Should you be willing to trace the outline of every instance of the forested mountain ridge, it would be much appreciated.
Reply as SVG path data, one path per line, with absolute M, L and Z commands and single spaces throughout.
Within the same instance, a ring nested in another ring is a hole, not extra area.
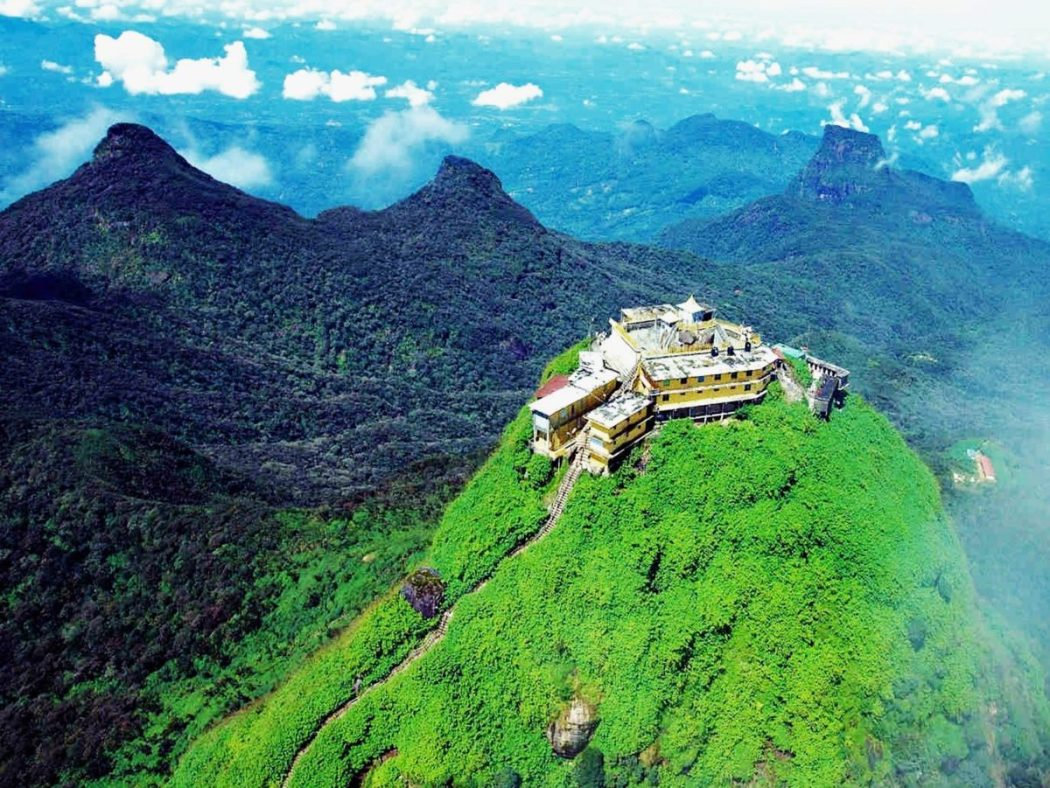
M 683 291 L 696 258 L 633 247 L 585 245 L 546 230 L 504 194 L 495 175 L 466 160 L 450 158 L 427 188 L 383 212 L 335 209 L 313 221 L 214 180 L 193 167 L 147 128 L 120 123 L 73 176 L 0 212 L 0 437 L 4 484 L 0 565 L 5 589 L 2 693 L 6 736 L 0 749 L 0 771 L 40 782 L 102 776 L 118 761 L 124 770 L 162 770 L 170 749 L 216 714 L 269 689 L 291 663 L 380 593 L 424 542 L 448 490 L 457 487 L 520 403 L 561 336 L 581 337 L 596 317 L 626 301 L 664 299 Z M 332 507 L 318 512 L 284 511 L 285 506 L 306 503 Z
M 625 304 L 672 300 L 693 291 L 778 339 L 798 339 L 857 363 L 856 378 L 913 436 L 923 436 L 917 403 L 935 406 L 962 391 L 941 383 L 967 364 L 956 337 L 933 334 L 941 354 L 933 374 L 901 348 L 930 346 L 907 333 L 898 345 L 898 309 L 928 295 L 890 279 L 886 291 L 823 278 L 843 261 L 826 260 L 827 269 L 782 263 L 713 263 L 690 254 L 623 244 L 585 244 L 546 229 L 505 194 L 494 174 L 464 159 L 448 158 L 431 185 L 381 212 L 338 207 L 311 220 L 211 179 L 144 127 L 122 124 L 111 130 L 93 158 L 71 177 L 0 212 L 0 404 L 5 476 L 1 565 L 5 583 L 3 685 L 6 728 L 2 773 L 29 775 L 37 782 L 102 776 L 118 763 L 123 773 L 164 773 L 173 754 L 214 717 L 265 692 L 300 658 L 367 604 L 420 555 L 443 503 L 533 387 L 539 367 L 567 338 L 581 337 Z M 321 512 L 285 511 L 288 504 L 332 504 Z M 143 634 L 155 626 L 164 630 L 148 643 Z
M 665 231 L 662 243 L 735 263 L 748 284 L 741 284 L 737 303 L 761 325 L 778 325 L 780 332 L 850 367 L 861 391 L 889 416 L 940 475 L 972 562 L 977 588 L 1018 629 L 1032 635 L 1044 664 L 1050 666 L 1050 631 L 1045 604 L 1050 595 L 1050 541 L 1046 539 L 1048 433 L 1044 394 L 1050 384 L 1050 373 L 1040 361 L 1050 350 L 1050 245 L 989 220 L 975 206 L 969 187 L 893 167 L 876 136 L 828 125 L 820 151 L 782 193 L 765 197 L 715 220 L 684 222 Z M 954 489 L 948 450 L 960 440 L 984 441 L 999 450 L 1000 483 L 979 491 Z M 777 296 L 753 297 L 770 280 L 779 284 Z
M 117 417 L 151 422 L 206 452 L 223 465 L 249 472 L 272 487 L 281 500 L 321 501 L 371 488 L 406 460 L 467 453 L 489 445 L 502 419 L 512 412 L 553 347 L 553 335 L 584 335 L 594 319 L 626 302 L 661 299 L 685 289 L 699 262 L 687 255 L 657 253 L 640 247 L 587 245 L 547 231 L 502 192 L 496 177 L 464 159 L 449 158 L 432 185 L 382 212 L 335 209 L 308 221 L 285 207 L 251 197 L 198 171 L 144 127 L 120 123 L 99 146 L 95 157 L 67 180 L 22 199 L 0 214 L 0 287 L 17 352 L 5 356 L 20 372 L 2 394 L 5 406 L 53 415 Z

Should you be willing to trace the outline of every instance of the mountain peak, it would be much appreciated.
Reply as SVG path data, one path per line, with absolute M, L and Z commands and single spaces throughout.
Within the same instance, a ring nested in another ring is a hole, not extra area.
M 431 185 L 438 188 L 467 189 L 474 191 L 497 194 L 503 194 L 502 182 L 492 171 L 485 168 L 470 159 L 454 155 L 448 155 L 443 160 Z
M 106 135 L 95 148 L 93 158 L 94 163 L 101 163 L 131 156 L 138 157 L 146 157 L 156 160 L 182 160 L 181 156 L 166 142 L 148 127 L 133 123 L 117 123 L 110 127 Z
M 874 169 L 877 164 L 886 158 L 885 152 L 878 135 L 858 131 L 851 128 L 829 124 L 824 127 L 824 133 L 821 146 L 813 158 L 820 158 L 840 164 L 860 164 Z
M 885 152 L 877 135 L 867 133 L 836 125 L 826 125 L 824 129 L 824 136 L 820 147 L 806 166 L 788 187 L 787 194 L 819 201 L 834 203 L 845 203 L 855 195 L 869 192 L 888 184 L 891 177 L 890 169 L 880 164 L 886 160 Z
M 432 181 L 394 207 L 401 208 L 416 206 L 425 206 L 429 209 L 436 207 L 443 211 L 446 218 L 450 218 L 457 213 L 463 213 L 465 219 L 472 219 L 480 214 L 486 214 L 533 224 L 539 224 L 528 210 L 513 200 L 504 190 L 500 179 L 490 170 L 469 159 L 454 155 L 448 155 L 444 159 Z

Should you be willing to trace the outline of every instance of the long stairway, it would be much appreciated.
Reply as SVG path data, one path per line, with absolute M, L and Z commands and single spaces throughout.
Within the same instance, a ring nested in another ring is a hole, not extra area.
M 459 601 L 441 614 L 436 627 L 428 632 L 417 646 L 383 678 L 360 691 L 322 719 L 318 726 L 297 753 L 282 782 L 282 788 L 287 788 L 297 767 L 315 740 L 320 731 L 346 714 L 362 697 L 401 673 L 441 641 L 445 636 L 457 605 Z M 586 428 L 577 435 L 573 459 L 560 483 L 546 520 L 541 528 L 527 540 L 510 552 L 504 560 L 518 556 L 553 530 L 562 514 L 572 490 L 582 473 L 586 459 L 586 443 L 590 433 Z M 496 569 L 463 595 L 475 594 L 486 586 Z

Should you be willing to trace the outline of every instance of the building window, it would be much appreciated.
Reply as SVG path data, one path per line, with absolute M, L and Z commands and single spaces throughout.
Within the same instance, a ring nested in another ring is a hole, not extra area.
M 680 379 L 680 384 L 684 385 L 688 383 L 688 378 L 684 378 Z
M 752 385 L 749 383 L 744 386 L 745 391 L 749 391 L 752 389 Z
M 670 397 L 670 395 L 668 394 L 663 394 L 662 396 L 662 400 L 664 401 L 668 401 Z
M 737 379 L 738 377 L 738 372 L 735 371 L 731 373 L 731 378 L 733 379 Z
M 714 378 L 716 381 L 720 381 L 722 377 L 721 373 L 717 373 L 719 374 L 715 374 Z
M 699 376 L 698 381 L 699 383 L 703 383 L 705 379 L 705 376 Z

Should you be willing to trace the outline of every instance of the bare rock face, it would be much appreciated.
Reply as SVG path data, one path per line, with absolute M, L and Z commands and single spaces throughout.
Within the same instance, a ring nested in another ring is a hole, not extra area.
M 550 724 L 547 730 L 547 737 L 555 754 L 563 758 L 573 758 L 585 749 L 599 722 L 595 707 L 577 696 L 572 701 L 568 707 L 564 709 L 555 721 Z
M 438 572 L 430 568 L 422 568 L 410 574 L 401 590 L 402 595 L 411 606 L 425 618 L 433 618 L 438 612 L 444 598 L 445 588 Z

